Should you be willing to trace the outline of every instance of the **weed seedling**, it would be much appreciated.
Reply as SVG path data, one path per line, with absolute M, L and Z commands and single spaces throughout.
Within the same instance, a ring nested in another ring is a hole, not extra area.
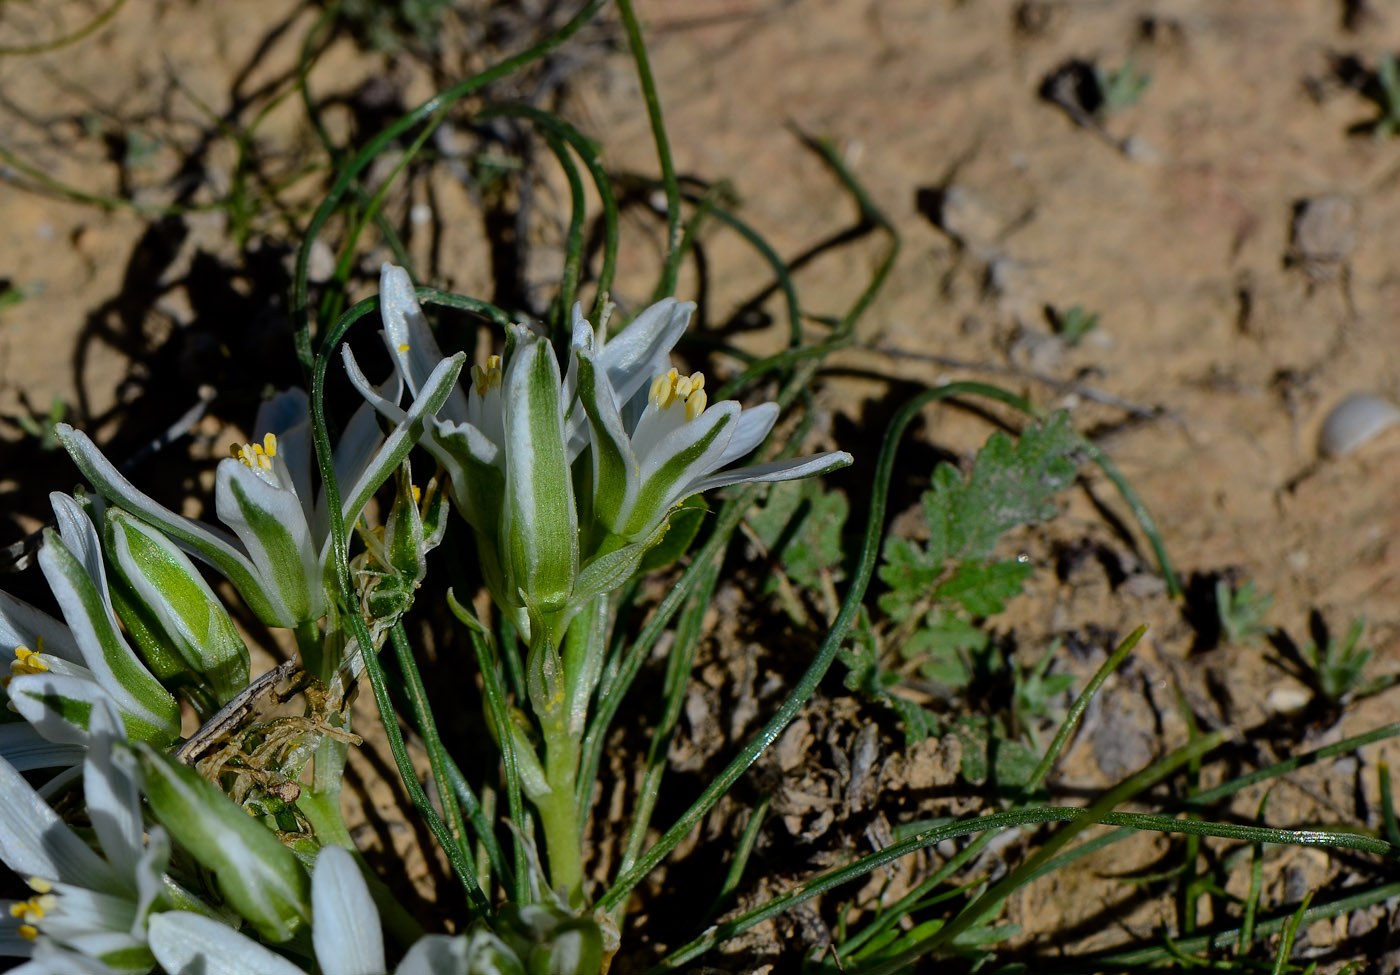
M 1097 83 L 1101 99 L 1098 111 L 1099 116 L 1111 114 L 1134 104 L 1141 99 L 1151 83 L 1151 75 L 1137 70 L 1132 58 L 1127 58 L 1118 69 L 1111 70 L 1095 65 L 1094 76 Z
M 1340 641 L 1330 634 L 1326 636 L 1325 645 L 1321 647 L 1314 641 L 1309 641 L 1302 652 L 1310 685 L 1330 705 L 1336 705 L 1377 693 L 1395 681 L 1393 676 L 1366 679 L 1364 672 L 1374 652 L 1373 648 L 1365 648 L 1358 646 L 1366 624 L 1365 618 L 1357 618 Z
M 1268 635 L 1273 630 L 1264 621 L 1273 604 L 1273 596 L 1258 590 L 1253 581 L 1247 581 L 1235 589 L 1223 580 L 1218 580 L 1215 586 L 1215 596 L 1220 628 L 1229 643 L 1239 645 L 1250 643 Z
M 1047 309 L 1049 319 L 1056 334 L 1060 336 L 1066 345 L 1072 347 L 1076 346 L 1091 332 L 1097 328 L 1100 317 L 1098 313 L 1089 312 L 1080 305 L 1075 305 L 1063 312 L 1051 308 Z

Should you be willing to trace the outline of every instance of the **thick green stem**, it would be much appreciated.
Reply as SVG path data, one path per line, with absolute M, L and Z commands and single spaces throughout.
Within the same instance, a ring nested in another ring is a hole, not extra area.
M 324 650 L 324 642 L 319 623 L 313 620 L 300 623 L 294 628 L 294 634 L 303 669 L 324 683 L 329 680 L 330 675 L 326 672 L 326 662 Z
M 564 635 L 560 627 L 545 625 L 545 620 L 532 620 L 534 635 L 526 668 L 529 697 L 543 734 L 545 750 L 544 773 L 550 791 L 533 800 L 539 812 L 545 835 L 550 886 L 565 893 L 570 906 L 577 909 L 583 907 L 581 839 L 578 822 L 579 810 L 575 787 L 581 752 L 581 733 L 575 732 L 570 717 L 570 676 L 565 665 L 566 657 L 577 665 L 574 653 L 560 654 L 559 645 Z M 574 629 L 573 647 L 587 626 Z
M 578 909 L 584 907 L 581 842 L 578 824 L 579 813 L 574 792 L 579 756 L 579 739 L 574 736 L 564 735 L 546 739 L 546 774 L 551 792 L 536 802 L 545 836 L 551 887 L 564 892 L 571 908 Z

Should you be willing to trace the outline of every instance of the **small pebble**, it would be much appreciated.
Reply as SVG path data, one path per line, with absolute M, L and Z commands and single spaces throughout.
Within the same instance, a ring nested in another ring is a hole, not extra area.
M 1400 421 L 1400 409 L 1381 397 L 1366 393 L 1356 393 L 1348 397 L 1332 409 L 1324 421 L 1319 438 L 1319 450 L 1325 456 L 1342 457 L 1354 451 L 1386 429 Z
M 1356 219 L 1355 209 L 1348 199 L 1338 196 L 1322 196 L 1301 201 L 1295 207 L 1291 230 L 1293 257 L 1306 264 L 1335 264 L 1345 261 L 1351 253 L 1356 243 L 1355 223 Z
M 1284 686 L 1272 689 L 1267 695 L 1266 704 L 1270 711 L 1283 715 L 1297 714 L 1306 708 L 1312 697 L 1311 692 L 1305 688 L 1293 686 Z

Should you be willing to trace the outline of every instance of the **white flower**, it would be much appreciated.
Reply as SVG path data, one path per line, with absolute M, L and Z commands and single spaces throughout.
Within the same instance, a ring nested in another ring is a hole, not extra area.
M 0 759 L 0 858 L 27 882 L 34 894 L 26 901 L 0 903 L 0 954 L 28 956 L 43 944 L 62 947 L 100 961 L 113 972 L 144 973 L 152 968 L 154 959 L 146 945 L 146 918 L 161 894 L 170 845 L 161 827 L 143 828 L 138 779 L 130 754 L 120 748 L 121 734 L 119 718 L 105 701 L 97 701 L 90 717 L 90 747 L 83 764 L 83 786 L 90 822 L 107 859 L 103 859 L 72 831 L 9 763 Z M 56 965 L 62 954 L 49 951 L 48 958 Z M 56 967 L 48 970 L 78 972 L 83 969 Z
M 312 876 L 312 942 L 320 975 L 385 975 L 386 968 L 380 919 L 352 854 L 334 845 L 319 851 Z M 304 975 L 307 970 L 220 922 L 198 914 L 173 910 L 153 916 L 150 925 L 150 947 L 162 967 L 170 972 L 198 971 L 203 975 Z M 458 938 L 430 934 L 417 942 L 395 971 L 397 975 L 466 975 L 467 969 Z
M 590 599 L 623 583 L 664 532 L 670 512 L 684 499 L 700 491 L 748 481 L 780 481 L 822 473 L 850 463 L 850 455 L 840 452 L 724 470 L 762 443 L 778 417 L 775 403 L 746 410 L 731 401 L 709 405 L 701 373 L 683 377 L 669 366 L 668 355 L 687 325 L 694 306 L 668 299 L 651 306 L 605 344 L 575 307 L 571 351 L 567 370 L 561 370 L 546 341 L 520 325 L 508 329 L 505 354 L 473 369 L 471 390 L 450 394 L 422 443 L 450 473 L 453 501 L 476 533 L 484 575 L 495 599 L 528 629 L 531 621 L 547 620 L 553 630 Z M 381 274 L 381 308 L 386 342 L 407 389 L 417 391 L 441 357 L 405 271 L 386 264 Z M 397 423 L 404 412 L 367 381 L 347 348 L 343 351 L 351 381 L 382 415 Z M 587 450 L 593 475 L 577 498 L 573 464 Z
M 293 627 L 320 619 L 326 612 L 327 564 L 330 547 L 325 493 L 312 491 L 313 450 L 307 396 L 302 390 L 289 390 L 265 403 L 255 425 L 262 439 L 235 449 L 235 456 L 218 464 L 215 495 L 216 513 L 233 535 L 170 512 L 136 488 L 106 459 L 86 435 L 62 423 L 55 432 L 85 476 L 102 495 L 126 508 L 220 571 L 235 586 L 257 616 L 268 625 Z M 337 480 L 342 489 L 344 522 L 352 525 L 372 495 L 410 451 L 422 431 L 423 422 L 452 392 L 464 358 L 443 359 L 424 383 L 420 395 L 386 439 L 381 437 L 371 409 L 358 410 L 347 426 L 334 455 Z

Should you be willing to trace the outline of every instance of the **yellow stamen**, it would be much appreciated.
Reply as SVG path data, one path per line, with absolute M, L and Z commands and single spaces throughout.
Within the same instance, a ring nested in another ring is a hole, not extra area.
M 399 352 L 404 353 L 409 352 L 410 348 L 410 344 L 402 344 L 397 347 Z
M 39 654 L 23 646 L 15 647 L 15 659 L 10 664 L 10 672 L 12 676 L 36 674 L 49 671 L 48 666 L 39 658 Z
M 18 926 L 19 934 L 28 940 L 35 940 L 39 934 L 38 925 L 47 914 L 55 910 L 58 904 L 58 897 L 51 893 L 52 884 L 39 878 L 30 878 L 29 885 L 39 893 L 27 900 L 12 904 L 9 909 L 10 915 L 25 922 Z
M 265 435 L 261 444 L 231 444 L 230 449 L 231 456 L 250 468 L 272 471 L 273 467 L 271 458 L 276 456 L 277 450 L 277 443 L 276 436 L 270 432 Z
M 493 355 L 488 358 L 485 368 L 479 365 L 472 365 L 472 378 L 475 389 L 478 395 L 483 396 L 492 389 L 499 388 L 503 380 L 502 363 L 501 356 Z
M 415 505 L 417 505 L 421 500 L 422 492 L 418 485 L 411 485 L 412 498 Z
M 687 421 L 693 420 L 702 414 L 707 404 L 707 395 L 704 391 L 705 378 L 703 373 L 697 371 L 688 376 L 681 376 L 675 368 L 654 378 L 650 391 L 650 399 L 660 409 L 665 410 L 678 400 L 685 404 Z

